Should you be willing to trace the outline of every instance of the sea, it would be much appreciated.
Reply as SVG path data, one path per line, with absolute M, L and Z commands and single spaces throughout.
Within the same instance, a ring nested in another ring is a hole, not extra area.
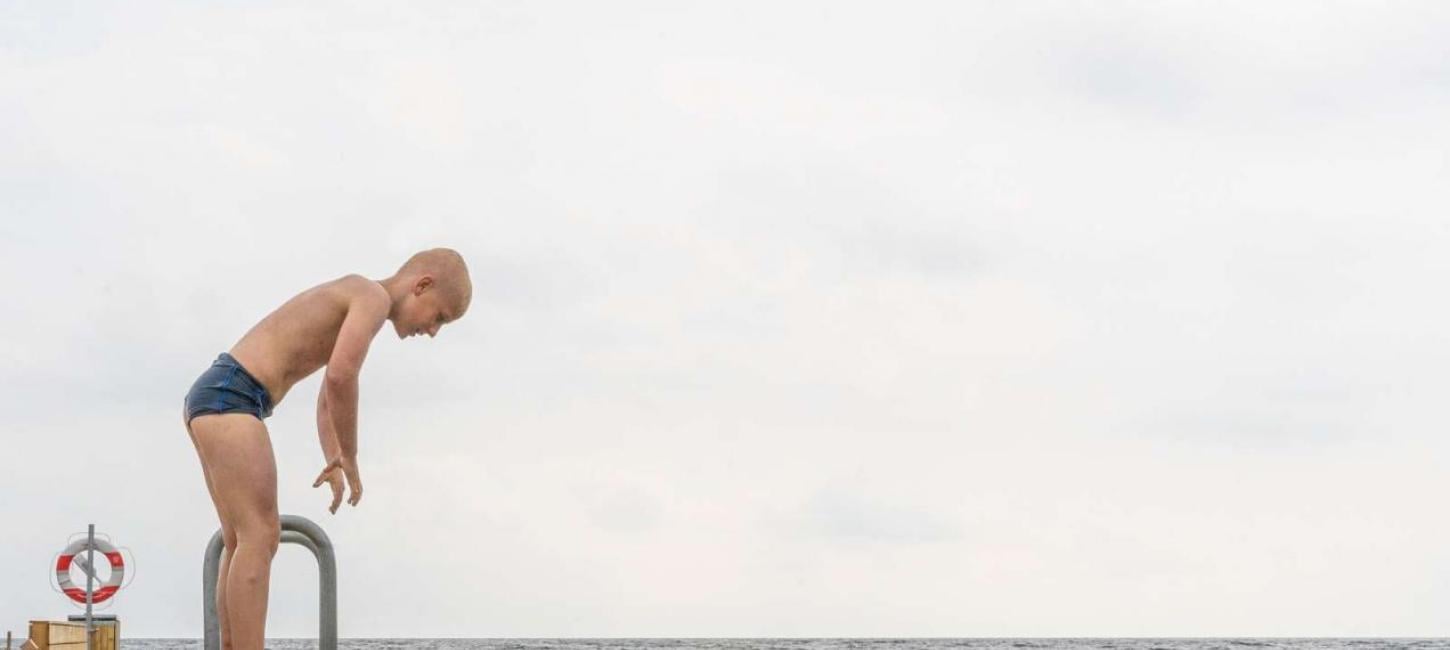
M 1267 649 L 1312 650 L 1450 649 L 1450 639 L 1430 638 L 903 638 L 739 639 L 644 638 L 567 639 L 343 639 L 339 640 L 339 650 L 943 650 L 975 649 L 988 650 L 1042 649 L 1047 650 L 1244 650 Z M 122 650 L 199 650 L 202 645 L 201 639 L 122 639 Z M 317 648 L 317 639 L 268 639 L 267 650 L 313 650 Z

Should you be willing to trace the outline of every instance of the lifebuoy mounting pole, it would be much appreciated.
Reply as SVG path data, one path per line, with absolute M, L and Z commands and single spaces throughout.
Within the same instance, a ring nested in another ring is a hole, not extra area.
M 93 522 L 88 527 L 88 537 L 86 553 L 86 564 L 85 571 L 87 575 L 85 609 L 86 631 L 86 650 L 93 650 L 94 629 L 92 611 L 94 593 L 93 588 L 93 582 L 95 578 L 94 559 L 95 539 Z
M 319 563 L 319 650 L 337 650 L 337 614 L 336 561 L 332 543 L 321 527 L 311 520 L 295 515 L 280 515 L 281 528 L 280 543 L 295 543 L 310 550 Z M 221 556 L 224 545 L 222 532 L 219 528 L 212 537 L 205 552 L 203 572 L 204 650 L 222 650 L 216 604 L 216 587 Z

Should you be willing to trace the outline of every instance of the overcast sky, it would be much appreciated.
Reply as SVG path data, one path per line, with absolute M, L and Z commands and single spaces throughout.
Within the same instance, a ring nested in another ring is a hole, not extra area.
M 279 467 L 280 510 L 320 521 L 338 545 L 342 636 L 659 636 L 1450 635 L 1450 519 L 1444 514 L 1450 313 L 1443 297 L 1450 266 L 1450 6 L 1443 3 L 574 2 L 344 3 L 90 3 L 35 0 L 0 4 L 0 414 L 0 628 L 76 611 L 44 584 L 53 556 L 90 521 L 136 555 L 136 580 L 114 604 L 128 637 L 201 636 L 201 555 L 218 523 L 179 410 L 190 382 L 257 320 L 297 291 L 349 272 L 382 279 L 416 249 L 447 244 L 466 255 L 476 285 L 471 312 L 433 339 L 396 340 L 385 327 L 363 371 L 359 442 L 366 498 L 332 516 L 311 482 L 323 464 L 313 421 L 317 376 L 298 385 L 268 421 Z M 316 568 L 305 549 L 283 546 L 274 565 L 269 636 L 316 636 Z

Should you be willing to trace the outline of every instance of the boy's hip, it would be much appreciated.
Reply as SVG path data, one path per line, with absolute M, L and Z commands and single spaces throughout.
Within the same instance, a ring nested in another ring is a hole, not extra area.
M 230 354 L 223 352 L 199 377 L 185 396 L 184 403 L 185 420 L 189 423 L 191 419 L 204 414 L 242 412 L 249 413 L 260 419 L 264 419 L 272 414 L 273 402 L 268 390 Z

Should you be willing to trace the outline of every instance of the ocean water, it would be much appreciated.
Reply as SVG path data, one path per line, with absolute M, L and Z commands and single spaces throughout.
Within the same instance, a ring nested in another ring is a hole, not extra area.
M 1335 639 L 1331 638 L 1223 638 L 1154 639 L 1147 638 L 854 639 L 627 639 L 341 639 L 338 650 L 843 650 L 945 650 L 968 649 L 997 650 L 1033 649 L 1060 650 L 1114 649 L 1119 650 L 1244 650 L 1267 649 L 1320 650 L 1450 649 L 1450 639 L 1378 638 Z M 200 639 L 122 639 L 123 650 L 196 650 L 202 647 Z M 268 639 L 267 650 L 311 650 L 317 647 L 316 639 Z

